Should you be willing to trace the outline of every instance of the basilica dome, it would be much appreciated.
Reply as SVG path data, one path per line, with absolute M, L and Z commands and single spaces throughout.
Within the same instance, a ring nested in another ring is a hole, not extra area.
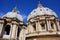
M 44 14 L 49 15 L 55 15 L 53 16 L 57 17 L 56 13 L 52 10 L 50 8 L 44 7 L 39 3 L 37 8 L 32 11 L 29 15 L 27 20 L 29 20 L 29 19 L 39 15 L 46 15 Z
M 22 17 L 18 12 L 15 7 L 12 11 L 13 12 L 9 12 L 2 17 L 3 19 L 3 17 L 12 18 L 16 18 L 21 21 L 23 21 Z

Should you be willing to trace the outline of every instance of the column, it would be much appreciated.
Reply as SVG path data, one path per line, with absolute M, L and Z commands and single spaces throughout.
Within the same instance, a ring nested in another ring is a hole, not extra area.
M 23 29 L 22 28 L 19 36 L 19 40 L 25 40 L 26 36 L 26 32 L 24 28 Z
M 11 39 L 17 39 L 17 30 L 18 28 L 16 24 L 14 24 L 12 25 L 11 34 Z
M 60 31 L 59 20 L 56 20 L 57 30 L 59 30 Z
M 54 27 L 53 31 L 57 31 L 57 26 L 55 25 L 57 25 L 54 21 L 53 23 L 53 27 Z
M 51 29 L 50 21 L 47 20 L 47 26 L 49 32 Z
M 38 31 L 38 22 L 34 22 L 36 23 L 36 31 Z
M 33 24 L 29 24 L 28 27 L 28 33 L 33 33 L 35 31 L 33 26 L 31 25 Z
M 36 23 L 36 31 L 41 31 L 41 26 L 39 21 L 37 22 Z
M 3 23 L 0 23 L 0 37 L 2 37 L 3 33 Z

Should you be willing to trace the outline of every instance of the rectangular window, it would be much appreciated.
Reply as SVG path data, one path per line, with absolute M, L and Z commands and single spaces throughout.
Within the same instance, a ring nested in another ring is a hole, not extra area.
M 40 25 L 41 25 L 43 31 L 45 28 L 45 23 L 41 23 Z
M 21 29 L 18 27 L 17 37 L 19 37 L 20 31 Z
M 51 28 L 54 29 L 54 24 L 55 23 L 51 22 Z
M 36 23 L 31 24 L 33 25 L 35 31 L 36 29 Z

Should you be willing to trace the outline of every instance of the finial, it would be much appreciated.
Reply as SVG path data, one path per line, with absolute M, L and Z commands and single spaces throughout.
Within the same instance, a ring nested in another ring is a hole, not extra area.
M 12 11 L 15 12 L 17 11 L 17 8 L 15 6 Z
M 38 7 L 40 7 L 41 9 L 42 6 L 39 0 L 38 3 Z

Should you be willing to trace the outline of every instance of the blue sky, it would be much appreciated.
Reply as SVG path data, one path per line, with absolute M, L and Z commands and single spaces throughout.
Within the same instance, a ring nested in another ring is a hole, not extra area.
M 0 0 L 0 17 L 7 13 L 7 12 L 12 11 L 12 9 L 16 6 L 18 10 L 19 10 L 21 15 L 23 16 L 24 20 L 25 23 L 27 19 L 27 17 L 32 10 L 37 7 L 38 1 L 40 1 L 43 6 L 46 7 L 50 8 L 51 9 L 56 12 L 56 15 L 57 13 L 59 20 L 60 18 L 60 0 Z

